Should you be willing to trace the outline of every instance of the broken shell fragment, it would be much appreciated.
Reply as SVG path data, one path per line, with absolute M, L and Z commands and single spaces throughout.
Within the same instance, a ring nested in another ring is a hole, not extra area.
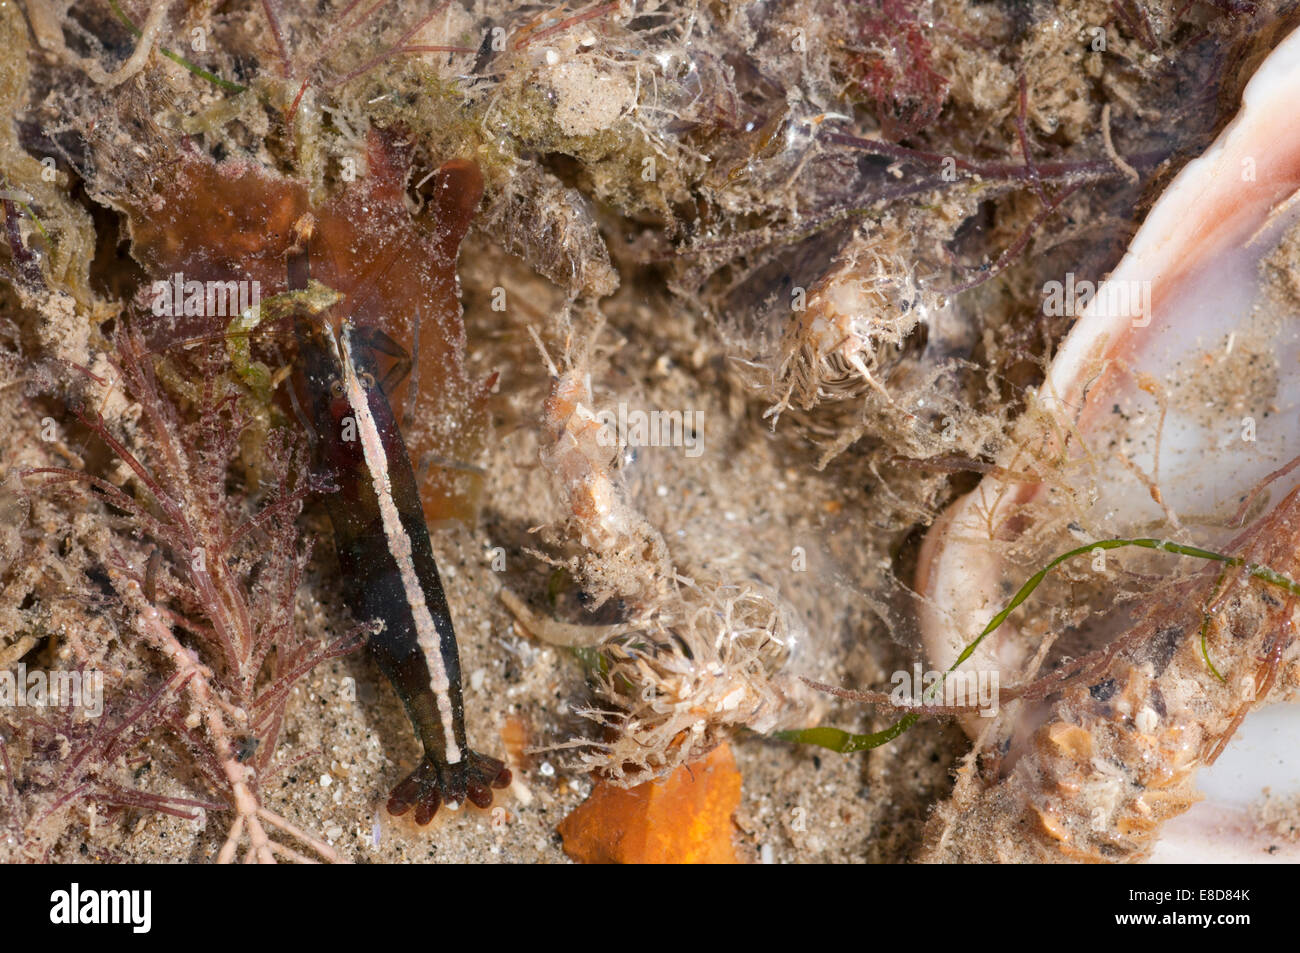
M 936 669 L 951 666 L 1022 583 L 1057 555 L 1090 540 L 1154 537 L 1244 557 L 1296 578 L 1295 516 L 1300 435 L 1300 127 L 1292 120 L 1300 88 L 1300 35 L 1297 31 L 1265 60 L 1246 88 L 1240 112 L 1209 149 L 1183 169 L 1160 197 L 1113 273 L 1090 295 L 1074 300 L 1080 312 L 1000 462 L 1005 471 L 1034 476 L 1026 483 L 990 476 L 951 506 L 926 536 L 918 569 L 923 643 Z M 1197 769 L 1213 760 L 1254 703 L 1259 658 L 1275 650 L 1280 661 L 1295 655 L 1291 603 L 1226 574 L 1223 617 L 1208 625 L 1204 652 L 1197 637 L 1204 605 L 1219 597 L 1218 567 L 1188 566 L 1166 552 L 1119 565 L 1103 555 L 1073 581 L 1104 608 L 1085 620 L 1057 606 L 1047 615 L 1012 616 L 974 651 L 962 668 L 999 671 L 1003 686 L 1028 683 L 1048 659 L 1054 639 L 1076 656 L 1104 645 L 1117 646 L 1103 674 L 1124 688 L 1108 693 L 1074 687 L 1005 708 L 994 733 L 1010 744 L 996 789 L 1006 815 L 1022 809 L 1052 820 L 1039 825 L 1060 852 L 1081 859 L 1124 859 L 1149 853 L 1162 820 L 1182 812 L 1198 797 L 1192 781 Z M 937 856 L 961 849 L 962 815 L 973 818 L 989 808 L 990 792 L 949 809 Z M 1289 687 L 1283 674 L 1268 700 L 1280 700 Z M 973 736 L 989 725 L 972 716 L 965 724 Z M 1211 672 L 1206 657 L 1214 659 L 1224 683 Z

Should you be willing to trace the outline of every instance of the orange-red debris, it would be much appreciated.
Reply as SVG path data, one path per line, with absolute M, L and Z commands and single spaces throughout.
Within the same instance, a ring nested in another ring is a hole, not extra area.
M 680 767 L 663 782 L 648 782 L 631 789 L 619 788 L 600 780 L 589 797 L 559 825 L 566 853 L 575 860 L 586 863 L 737 863 L 732 837 L 732 816 L 740 801 L 741 777 L 729 747 L 724 744 L 701 761 Z

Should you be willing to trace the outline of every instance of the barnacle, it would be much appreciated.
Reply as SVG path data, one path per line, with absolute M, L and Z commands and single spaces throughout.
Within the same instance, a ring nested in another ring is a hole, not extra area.
M 609 731 L 585 745 L 580 760 L 628 787 L 658 777 L 709 752 L 739 726 L 766 733 L 776 726 L 790 706 L 781 679 L 774 679 L 799 638 L 798 623 L 780 600 L 756 587 L 725 583 L 685 581 L 641 613 L 629 629 L 602 644 L 595 679 L 600 705 L 581 712 Z
M 898 250 L 899 238 L 894 230 L 879 228 L 859 231 L 811 288 L 797 290 L 798 300 L 775 355 L 771 390 L 776 401 L 764 414 L 775 419 L 792 404 L 808 411 L 822 402 L 859 397 L 868 386 L 890 401 L 884 381 L 910 335 L 938 300 L 937 295 L 920 291 L 910 263 Z

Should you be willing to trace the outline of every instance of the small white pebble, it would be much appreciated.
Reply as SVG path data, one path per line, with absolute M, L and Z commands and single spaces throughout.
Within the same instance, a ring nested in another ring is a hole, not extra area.
M 329 788 L 333 780 L 330 774 L 325 773 L 321 775 L 319 783 L 323 787 Z
M 656 495 L 661 498 L 667 496 L 669 491 L 666 485 L 660 485 L 656 487 Z
M 328 840 L 332 843 L 342 837 L 343 833 L 343 828 L 336 824 L 331 824 L 325 827 L 324 832 Z
M 556 50 L 548 48 L 545 52 L 545 61 L 548 66 L 555 66 L 560 60 L 559 54 Z
M 1159 717 L 1154 710 L 1149 707 L 1143 707 L 1136 716 L 1135 721 L 1138 730 L 1144 734 L 1150 734 L 1155 730 L 1159 723 Z
M 765 864 L 775 864 L 774 851 L 772 845 L 768 844 L 763 844 L 760 848 L 760 863 Z
M 486 673 L 484 669 L 478 668 L 473 671 L 470 676 L 470 685 L 472 690 L 476 692 L 481 691 L 485 683 Z
M 524 783 L 520 774 L 516 774 L 513 778 L 509 790 L 522 807 L 528 807 L 532 802 L 533 798 L 531 792 Z
M 545 761 L 540 764 L 538 771 L 543 777 L 553 777 L 556 771 L 549 761 Z

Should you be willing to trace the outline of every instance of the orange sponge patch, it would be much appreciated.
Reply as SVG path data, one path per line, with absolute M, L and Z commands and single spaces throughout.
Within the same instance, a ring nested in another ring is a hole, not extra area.
M 723 744 L 699 762 L 681 766 L 664 781 L 648 782 L 630 789 L 618 788 L 604 781 L 598 782 L 591 795 L 558 826 L 567 855 L 582 863 L 738 863 L 732 841 L 732 816 L 740 802 L 741 778 L 729 746 Z

